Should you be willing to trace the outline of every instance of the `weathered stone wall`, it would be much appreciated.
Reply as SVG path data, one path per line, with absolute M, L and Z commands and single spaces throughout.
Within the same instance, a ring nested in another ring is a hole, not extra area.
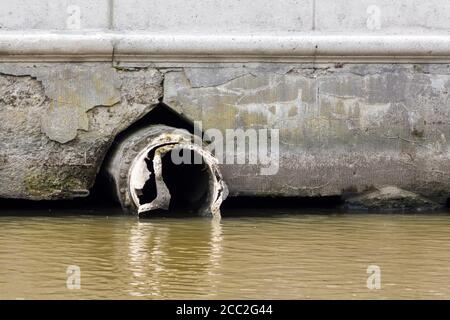
M 166 73 L 164 85 L 164 102 L 192 120 L 202 120 L 204 129 L 217 128 L 223 131 L 230 128 L 278 128 L 280 132 L 280 171 L 274 176 L 259 175 L 259 165 L 222 165 L 222 172 L 232 195 L 324 196 L 363 192 L 386 185 L 390 185 L 416 193 L 443 203 L 450 194 L 450 156 L 449 149 L 450 127 L 450 64 L 364 64 L 294 65 L 255 64 L 246 66 L 222 68 L 183 68 Z
M 198 67 L 119 70 L 106 63 L 65 64 L 61 63 L 43 64 L 5 63 L 0 65 L 0 197 L 39 199 L 56 199 L 87 195 L 94 182 L 104 157 L 116 135 L 151 110 L 163 98 L 164 103 L 192 121 L 202 121 L 203 129 L 216 128 L 224 132 L 228 129 L 271 128 L 280 129 L 280 170 L 273 176 L 260 175 L 260 165 L 222 164 L 221 169 L 232 195 L 311 196 L 340 195 L 350 193 L 361 193 L 388 185 L 397 187 L 443 203 L 450 196 L 449 109 L 450 64 L 315 64 L 279 64 L 219 65 Z
M 96 63 L 72 64 L 54 63 L 50 64 L 0 64 L 0 197 L 36 199 L 56 199 L 87 195 L 94 182 L 103 159 L 116 135 L 152 109 L 159 101 L 162 95 L 162 74 L 154 69 L 143 69 L 135 71 L 116 70 L 109 64 Z
M 259 175 L 259 165 L 223 164 L 221 168 L 232 195 L 320 196 L 362 192 L 387 185 L 394 186 L 442 202 L 450 195 L 449 112 L 450 65 L 372 64 L 359 65 L 261 64 L 160 69 L 117 70 L 109 64 L 21 64 L 0 64 L 0 197 L 40 199 L 67 198 L 86 195 L 93 184 L 104 157 L 116 135 L 152 109 L 163 96 L 162 82 L 164 77 L 164 103 L 192 121 L 202 121 L 204 130 L 215 128 L 222 130 L 240 128 L 245 129 L 274 128 L 280 130 L 280 168 L 277 174 L 270 176 Z
M 0 197 L 43 199 L 67 198 L 86 195 L 115 136 L 149 111 L 162 99 L 169 106 L 192 121 L 202 121 L 203 129 L 272 128 L 280 130 L 280 170 L 273 176 L 261 175 L 258 165 L 223 165 L 222 170 L 232 195 L 310 196 L 356 194 L 390 185 L 369 197 L 374 198 L 396 189 L 403 195 L 412 194 L 443 203 L 450 194 L 449 127 L 450 43 L 450 2 L 443 0 L 335 0 L 284 0 L 280 1 L 200 0 L 187 2 L 180 0 L 58 0 L 0 0 Z

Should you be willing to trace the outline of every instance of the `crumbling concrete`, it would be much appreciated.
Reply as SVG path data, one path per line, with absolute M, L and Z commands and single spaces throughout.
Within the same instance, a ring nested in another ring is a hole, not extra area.
M 202 121 L 203 129 L 218 128 L 223 132 L 227 129 L 240 128 L 244 129 L 278 128 L 280 133 L 280 169 L 275 176 L 260 176 L 258 165 L 221 165 L 221 170 L 230 188 L 230 195 L 291 196 L 332 196 L 341 195 L 349 191 L 360 193 L 378 186 L 392 185 L 431 199 L 441 204 L 445 203 L 450 194 L 450 156 L 448 143 L 450 136 L 449 116 L 450 66 L 446 64 L 437 65 L 387 64 L 324 64 L 320 65 L 290 64 L 289 68 L 279 68 L 274 72 L 276 64 L 272 64 L 272 70 L 256 65 L 250 67 L 243 65 L 234 69 L 183 68 L 166 73 L 164 85 L 164 102 L 178 112 L 191 119 Z
M 130 72 L 116 70 L 109 64 L 86 64 L 0 64 L 0 160 L 0 197 L 35 199 L 59 199 L 87 195 L 94 182 L 104 157 L 116 135 L 155 107 L 162 95 L 162 74 L 154 68 Z
M 280 170 L 273 176 L 260 175 L 260 164 L 219 164 L 220 169 L 232 195 L 271 196 L 337 196 L 349 194 L 361 194 L 388 185 L 413 193 L 434 203 L 444 204 L 450 195 L 449 109 L 450 64 L 287 64 L 283 63 L 221 64 L 164 68 L 140 68 L 118 69 L 107 63 L 59 63 L 45 64 L 5 63 L 0 66 L 0 182 L 0 197 L 35 199 L 59 199 L 87 195 L 115 136 L 155 107 L 160 100 L 190 121 L 202 121 L 203 130 L 215 128 L 223 132 L 227 129 L 280 129 Z M 167 197 L 161 201 L 161 208 L 167 206 Z

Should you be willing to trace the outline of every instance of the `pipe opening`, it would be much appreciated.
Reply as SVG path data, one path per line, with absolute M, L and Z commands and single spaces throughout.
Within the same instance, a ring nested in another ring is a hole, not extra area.
M 139 168 L 145 167 L 145 170 L 137 169 L 145 179 L 143 186 L 134 190 L 139 201 L 138 205 L 141 212 L 150 211 L 155 212 L 156 208 L 158 211 L 165 210 L 171 213 L 197 213 L 204 214 L 209 210 L 216 200 L 215 193 L 217 193 L 216 180 L 211 164 L 207 162 L 203 155 L 191 146 L 183 147 L 176 144 L 167 144 L 150 150 L 142 161 L 144 161 L 143 166 L 135 166 Z M 171 152 L 175 152 L 179 159 L 184 159 L 179 163 L 174 163 Z
M 193 213 L 205 216 L 220 217 L 220 205 L 229 193 L 218 167 L 218 160 L 202 145 L 195 143 L 194 136 L 187 131 L 162 125 L 155 125 L 136 131 L 117 145 L 108 161 L 106 170 L 112 181 L 115 194 L 125 210 L 141 216 L 161 211 L 183 213 Z
M 203 158 L 201 163 L 179 164 L 173 163 L 169 152 L 162 157 L 162 177 L 171 195 L 169 210 L 176 212 L 197 212 L 207 205 L 211 196 L 210 188 L 211 174 L 209 169 Z M 189 159 L 194 159 L 195 155 L 195 151 L 186 149 L 181 149 L 179 154 L 185 158 L 187 152 Z

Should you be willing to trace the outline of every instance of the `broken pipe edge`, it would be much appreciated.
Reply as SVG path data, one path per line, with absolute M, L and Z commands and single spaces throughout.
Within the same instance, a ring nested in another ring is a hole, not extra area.
M 170 192 L 162 176 L 162 159 L 175 149 L 191 150 L 201 157 L 203 165 L 207 168 L 207 197 L 201 200 L 201 205 L 195 213 L 204 216 L 220 217 L 220 208 L 222 203 L 228 195 L 228 189 L 218 167 L 218 161 L 210 152 L 205 150 L 202 145 L 195 144 L 193 137 L 189 132 L 175 128 L 161 125 L 154 125 L 138 131 L 118 142 L 107 162 L 106 170 L 113 181 L 113 191 L 124 209 L 140 216 L 150 214 L 152 210 L 158 209 L 167 210 L 172 199 Z M 144 186 L 153 174 L 155 179 L 156 197 L 148 203 L 141 203 L 139 197 L 143 192 Z M 146 160 L 153 162 L 153 170 L 147 169 Z M 187 185 L 194 183 L 199 181 L 189 181 Z M 150 153 L 154 154 L 149 159 Z

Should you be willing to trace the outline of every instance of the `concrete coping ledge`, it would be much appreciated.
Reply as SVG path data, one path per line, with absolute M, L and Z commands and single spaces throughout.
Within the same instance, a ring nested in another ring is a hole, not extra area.
M 11 32 L 0 32 L 0 60 L 5 61 L 154 61 L 193 61 L 271 61 L 282 62 L 309 61 L 313 62 L 340 61 L 348 62 L 373 61 L 382 61 L 407 62 L 411 61 L 450 62 L 450 35 L 440 34 L 336 34 L 315 32 L 300 34 L 210 34 L 188 34 L 132 33 L 99 31 L 85 32 Z

